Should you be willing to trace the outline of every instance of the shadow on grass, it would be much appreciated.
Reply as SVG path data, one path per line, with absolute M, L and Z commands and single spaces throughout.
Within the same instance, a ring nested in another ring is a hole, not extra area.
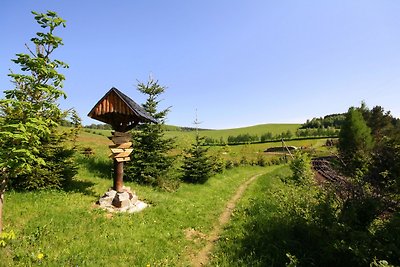
M 240 241 L 236 251 L 233 254 L 232 262 L 245 262 L 253 266 L 352 266 L 365 266 L 351 257 L 347 251 L 335 249 L 336 241 L 329 238 L 330 235 L 321 228 L 317 226 L 298 219 L 278 218 L 270 220 L 259 221 L 260 217 L 246 224 L 244 229 L 245 235 Z
M 78 164 L 82 166 L 86 169 L 94 176 L 95 176 L 106 179 L 112 179 L 113 165 L 111 161 L 112 160 L 97 157 L 93 156 L 89 157 L 86 157 L 82 156 L 77 159 Z
M 81 193 L 85 195 L 96 197 L 97 197 L 97 194 L 93 191 L 92 187 L 96 184 L 95 183 L 88 181 L 75 180 L 73 179 L 74 180 L 68 182 L 68 184 L 63 187 L 63 190 L 66 192 L 71 193 L 69 192 L 76 193 Z

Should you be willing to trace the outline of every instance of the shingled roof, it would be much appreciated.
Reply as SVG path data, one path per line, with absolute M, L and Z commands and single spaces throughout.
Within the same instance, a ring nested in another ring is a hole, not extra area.
M 124 132 L 129 130 L 139 123 L 158 123 L 156 119 L 154 118 L 139 105 L 126 95 L 121 92 L 117 88 L 113 87 L 102 97 L 92 109 L 89 113 L 88 116 L 92 118 L 108 124 L 112 125 L 114 130 Z

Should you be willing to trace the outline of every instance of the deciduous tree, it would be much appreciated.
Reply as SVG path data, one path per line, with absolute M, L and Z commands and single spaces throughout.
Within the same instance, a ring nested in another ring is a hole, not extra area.
M 19 186 L 25 189 L 33 189 L 47 187 L 58 187 L 67 179 L 72 178 L 76 170 L 71 158 L 73 150 L 66 148 L 63 141 L 67 138 L 67 133 L 60 133 L 58 127 L 59 123 L 66 114 L 58 107 L 57 100 L 61 97 L 66 98 L 66 94 L 62 91 L 64 76 L 57 69 L 69 67 L 64 62 L 51 58 L 51 54 L 63 43 L 61 38 L 54 35 L 54 31 L 60 26 L 65 27 L 65 21 L 54 12 L 49 11 L 45 13 L 32 12 L 36 21 L 40 27 L 47 30 L 46 32 L 39 32 L 31 40 L 36 48 L 32 49 L 26 44 L 29 54 L 20 53 L 12 61 L 20 67 L 21 72 L 17 73 L 11 72 L 10 76 L 14 85 L 13 89 L 4 91 L 5 98 L 0 101 L 0 116 L 1 120 L 0 129 L 0 170 L 2 177 L 0 192 L 2 196 L 0 203 L 3 204 L 3 195 L 6 184 L 13 186 Z

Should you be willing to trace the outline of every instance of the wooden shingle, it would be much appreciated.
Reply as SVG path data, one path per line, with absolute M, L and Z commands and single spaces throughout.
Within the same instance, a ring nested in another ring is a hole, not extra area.
M 117 131 L 124 132 L 129 130 L 139 123 L 158 123 L 156 119 L 154 118 L 139 105 L 130 98 L 117 89 L 118 88 L 113 87 L 105 94 L 91 110 L 88 115 L 89 117 L 111 125 L 113 129 Z

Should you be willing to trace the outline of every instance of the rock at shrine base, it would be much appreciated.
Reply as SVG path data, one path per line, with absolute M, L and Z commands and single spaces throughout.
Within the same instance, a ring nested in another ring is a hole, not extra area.
M 99 204 L 101 208 L 105 209 L 111 212 L 125 212 L 132 213 L 139 212 L 149 206 L 145 202 L 140 201 L 135 193 L 131 191 L 130 187 L 123 186 L 122 192 L 118 192 L 110 188 L 98 201 L 97 204 Z

